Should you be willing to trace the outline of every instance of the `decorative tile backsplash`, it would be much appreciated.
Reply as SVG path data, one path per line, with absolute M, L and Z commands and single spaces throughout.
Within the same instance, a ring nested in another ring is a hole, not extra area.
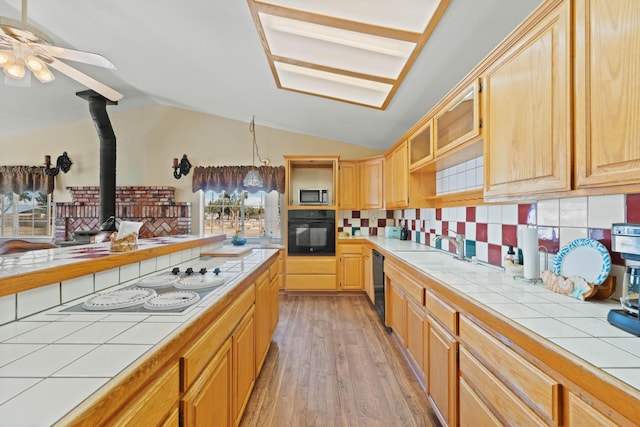
M 384 226 L 408 226 L 410 240 L 454 252 L 454 248 L 445 240 L 434 243 L 435 236 L 454 232 L 465 234 L 467 241 L 466 254 L 470 257 L 475 255 L 478 260 L 501 266 L 510 244 L 518 249 L 518 230 L 530 224 L 538 226 L 539 245 L 545 248 L 548 253 L 546 268 L 550 268 L 555 254 L 572 240 L 583 237 L 598 240 L 610 250 L 614 267 L 625 265 L 619 253 L 611 252 L 611 224 L 619 222 L 631 222 L 640 223 L 640 193 L 634 194 L 607 195 L 545 200 L 532 203 L 442 208 L 406 209 L 391 211 L 339 211 L 339 230 L 351 233 L 354 227 L 360 227 L 361 235 L 384 235 Z M 544 269 L 545 250 L 541 250 L 541 268 Z M 613 274 L 620 275 L 621 266 Z M 618 280 L 619 289 L 622 283 Z

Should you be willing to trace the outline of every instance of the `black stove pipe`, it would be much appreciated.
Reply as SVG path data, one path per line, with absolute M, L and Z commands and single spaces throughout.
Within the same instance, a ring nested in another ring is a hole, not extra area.
M 101 231 L 116 231 L 115 220 L 107 221 L 112 217 L 115 219 L 116 207 L 116 137 L 110 122 L 106 109 L 106 105 L 117 105 L 117 101 L 111 101 L 96 92 L 92 90 L 81 91 L 76 93 L 77 96 L 88 101 L 90 113 L 97 131 L 100 142 L 100 205 L 99 222 L 102 224 Z

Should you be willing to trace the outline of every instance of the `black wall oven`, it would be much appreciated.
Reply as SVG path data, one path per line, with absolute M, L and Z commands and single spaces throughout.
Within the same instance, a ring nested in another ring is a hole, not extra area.
M 334 256 L 336 252 L 335 249 L 335 211 L 331 210 L 312 210 L 289 210 L 288 215 L 288 255 L 301 255 Z

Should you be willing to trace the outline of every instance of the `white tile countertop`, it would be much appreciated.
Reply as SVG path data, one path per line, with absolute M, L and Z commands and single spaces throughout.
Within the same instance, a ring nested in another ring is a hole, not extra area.
M 231 278 L 182 313 L 118 313 L 100 312 L 78 313 L 62 311 L 81 302 L 86 297 L 26 318 L 0 326 L 0 420 L 2 425 L 21 426 L 48 426 L 54 423 L 128 367 L 185 327 L 195 321 L 198 316 L 230 292 L 275 253 L 277 249 L 253 248 L 252 252 L 242 257 L 210 259 L 221 266 L 223 274 L 228 271 Z M 108 290 L 111 291 L 134 283 L 140 278 L 136 278 Z M 194 259 L 178 265 L 182 270 L 194 264 Z M 163 274 L 167 271 L 156 271 L 150 275 Z M 208 262 L 204 257 L 195 262 Z M 32 409 L 37 403 L 37 410 Z
M 372 236 L 364 238 L 409 264 L 435 280 L 448 286 L 501 316 L 512 321 L 599 369 L 640 390 L 640 338 L 611 325 L 606 321 L 608 312 L 612 309 L 620 309 L 620 302 L 612 300 L 599 301 L 595 300 L 581 301 L 565 295 L 552 292 L 541 281 L 534 283 L 507 276 L 500 268 L 456 260 L 452 254 L 413 242 Z

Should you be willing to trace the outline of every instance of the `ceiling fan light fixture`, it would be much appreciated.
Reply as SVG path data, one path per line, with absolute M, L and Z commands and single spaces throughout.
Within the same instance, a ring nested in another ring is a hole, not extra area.
M 36 57 L 32 55 L 27 55 L 25 58 L 25 64 L 31 71 L 35 73 L 40 71 L 44 69 L 45 68 L 45 64 L 41 60 Z
M 4 67 L 4 73 L 9 77 L 13 79 L 18 80 L 22 79 L 25 75 L 25 68 L 22 64 L 18 63 L 13 63 Z
M 42 69 L 37 71 L 33 71 L 33 73 L 36 77 L 41 83 L 48 83 L 56 79 L 53 73 L 43 64 L 43 68 Z
M 4 67 L 12 64 L 15 63 L 15 56 L 11 51 L 1 50 L 0 51 L 0 67 Z

